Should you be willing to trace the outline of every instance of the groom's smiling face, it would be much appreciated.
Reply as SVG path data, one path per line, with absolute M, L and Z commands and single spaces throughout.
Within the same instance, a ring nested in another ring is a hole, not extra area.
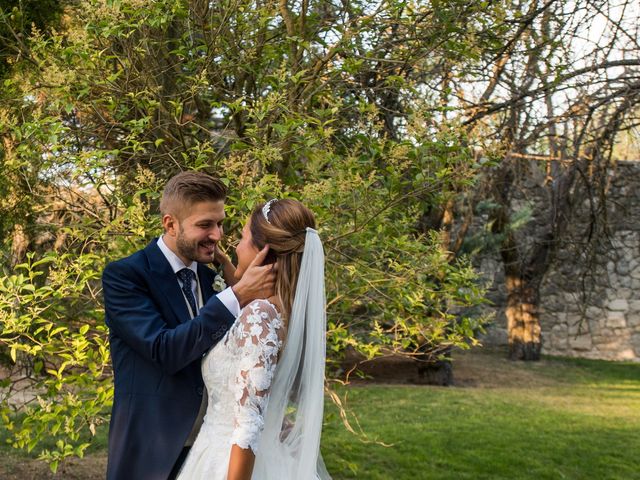
M 188 267 L 193 261 L 210 264 L 217 242 L 223 237 L 223 228 L 222 223 L 225 217 L 224 208 L 224 201 L 204 201 L 195 203 L 173 215 L 165 215 L 163 222 L 165 229 L 165 242 L 170 249 L 175 252 Z

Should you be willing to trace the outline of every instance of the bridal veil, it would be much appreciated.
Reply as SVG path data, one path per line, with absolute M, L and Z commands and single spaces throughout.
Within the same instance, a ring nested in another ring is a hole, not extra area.
M 254 471 L 254 478 L 269 480 L 293 479 L 298 480 L 331 480 L 320 455 L 320 439 L 323 421 L 325 357 L 326 353 L 326 310 L 324 279 L 324 253 L 318 231 L 307 227 L 301 266 L 291 313 L 288 322 L 288 330 L 284 348 L 274 376 L 269 400 L 264 419 L 264 427 L 259 444 Z

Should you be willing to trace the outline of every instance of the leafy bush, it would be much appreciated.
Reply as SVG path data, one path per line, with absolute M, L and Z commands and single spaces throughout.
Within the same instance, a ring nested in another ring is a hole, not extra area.
M 398 19 L 402 28 L 408 27 L 399 6 L 393 3 L 373 14 L 355 2 L 348 21 L 314 4 L 306 14 L 269 4 L 256 10 L 251 2 L 121 1 L 92 0 L 83 10 L 66 7 L 62 28 L 47 35 L 35 29 L 27 40 L 29 59 L 16 57 L 0 98 L 0 133 L 3 143 L 0 159 L 6 174 L 0 181 L 5 243 L 4 274 L 0 283 L 1 346 L 30 379 L 35 400 L 24 407 L 25 420 L 17 426 L 10 382 L 6 382 L 2 404 L 4 424 L 15 432 L 14 446 L 33 450 L 46 439 L 56 439 L 56 449 L 40 451 L 55 471 L 60 459 L 84 453 L 96 422 L 104 421 L 112 400 L 109 360 L 98 279 L 106 262 L 134 252 L 160 233 L 156 208 L 163 182 L 180 169 L 199 169 L 222 176 L 233 192 L 227 202 L 229 246 L 253 205 L 271 197 L 298 197 L 316 213 L 327 256 L 328 343 L 330 374 L 338 376 L 345 349 L 352 348 L 369 358 L 390 351 L 433 359 L 452 346 L 468 348 L 485 319 L 464 313 L 484 300 L 474 272 L 465 258 L 453 261 L 440 234 L 419 228 L 419 217 L 473 183 L 476 169 L 463 137 L 455 128 L 434 128 L 426 109 L 430 103 L 404 71 L 371 72 L 376 47 L 367 40 Z M 398 49 L 402 61 L 417 62 L 433 44 L 417 50 Z M 378 77 L 373 88 L 364 77 Z M 389 117 L 389 98 L 396 110 Z

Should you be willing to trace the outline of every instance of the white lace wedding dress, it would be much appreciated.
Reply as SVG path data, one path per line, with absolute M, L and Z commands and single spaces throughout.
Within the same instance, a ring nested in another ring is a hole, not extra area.
M 208 394 L 208 406 L 202 427 L 178 476 L 178 480 L 226 480 L 231 448 L 234 443 L 243 448 L 251 448 L 258 460 L 260 453 L 259 439 L 264 423 L 264 412 L 268 402 L 269 393 L 279 354 L 287 331 L 279 313 L 271 303 L 265 300 L 256 300 L 244 308 L 224 338 L 207 354 L 202 363 L 202 373 Z

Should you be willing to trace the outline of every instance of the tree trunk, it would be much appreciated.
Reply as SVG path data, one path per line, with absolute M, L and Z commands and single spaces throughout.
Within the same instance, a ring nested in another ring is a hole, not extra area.
M 540 359 L 541 343 L 541 331 L 539 317 L 539 294 L 538 289 L 534 282 L 528 281 L 513 274 L 506 277 L 507 296 L 506 313 L 508 324 L 509 358 L 515 360 L 535 361 Z
M 23 262 L 29 245 L 29 238 L 25 231 L 24 227 L 20 224 L 15 224 L 12 236 L 11 250 L 10 265 L 12 269 L 18 264 Z

